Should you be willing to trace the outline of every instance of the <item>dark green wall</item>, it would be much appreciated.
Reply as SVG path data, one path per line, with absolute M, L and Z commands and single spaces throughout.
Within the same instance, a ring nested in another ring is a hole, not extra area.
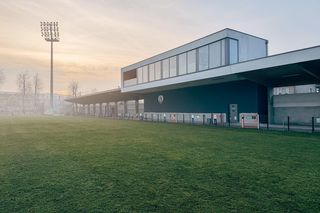
M 229 109 L 229 104 L 238 104 L 238 112 L 257 112 L 261 115 L 267 115 L 267 88 L 249 81 L 237 81 L 233 82 L 218 84 L 184 88 L 182 89 L 170 90 L 146 94 L 144 101 L 145 112 L 183 112 L 188 113 L 192 112 L 197 113 L 228 113 Z M 158 104 L 158 95 L 164 95 L 164 100 L 162 104 Z

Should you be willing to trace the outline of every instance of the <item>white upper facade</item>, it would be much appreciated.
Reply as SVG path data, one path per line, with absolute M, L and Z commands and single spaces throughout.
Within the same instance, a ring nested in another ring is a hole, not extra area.
M 131 92 L 153 88 L 154 88 L 160 80 L 162 85 L 168 84 L 172 84 L 176 80 L 181 83 L 178 79 L 184 76 L 195 74 L 195 73 L 204 71 L 215 72 L 216 68 L 222 67 L 237 63 L 259 58 L 266 57 L 268 53 L 268 41 L 264 39 L 250 35 L 230 29 L 225 29 L 218 32 L 165 52 L 144 60 L 128 66 L 121 69 L 121 76 L 122 92 L 130 91 Z M 196 81 L 197 79 L 192 79 Z

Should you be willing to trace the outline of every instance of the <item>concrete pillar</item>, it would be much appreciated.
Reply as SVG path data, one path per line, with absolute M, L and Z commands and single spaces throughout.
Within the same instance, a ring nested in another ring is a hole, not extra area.
M 90 116 L 90 104 L 87 104 L 87 116 Z
M 93 116 L 95 116 L 96 112 L 96 104 L 92 104 L 93 110 Z
M 85 115 L 85 104 L 82 104 L 81 113 L 83 115 Z
M 118 102 L 115 102 L 115 109 L 114 107 L 115 111 L 114 109 L 115 117 L 118 117 Z
M 104 105 L 104 103 L 101 103 L 101 115 L 99 116 L 104 117 L 105 110 Z
M 128 110 L 128 101 L 124 101 L 124 116 L 127 116 Z
M 108 103 L 106 103 L 104 113 L 104 117 L 108 117 L 108 107 L 109 107 Z
M 99 106 L 99 117 L 102 117 L 102 112 L 103 114 L 102 109 L 102 103 L 100 103 Z
M 110 105 L 108 101 L 106 104 L 106 116 L 109 117 L 110 117 Z
M 135 100 L 135 112 L 139 117 L 139 100 Z
M 268 122 L 269 124 L 273 124 L 274 122 L 274 116 L 273 101 L 273 88 L 268 88 Z

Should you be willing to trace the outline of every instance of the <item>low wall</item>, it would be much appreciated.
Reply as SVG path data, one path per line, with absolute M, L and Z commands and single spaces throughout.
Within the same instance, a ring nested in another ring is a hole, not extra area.
M 290 123 L 297 124 L 311 124 L 313 118 L 311 117 L 320 118 L 320 93 L 310 93 L 306 94 L 295 94 L 283 95 L 273 96 L 274 121 L 277 124 L 287 123 L 288 115 L 290 118 Z

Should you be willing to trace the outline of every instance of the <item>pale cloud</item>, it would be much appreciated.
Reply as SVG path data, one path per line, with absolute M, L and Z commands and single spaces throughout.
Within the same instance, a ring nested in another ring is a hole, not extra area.
M 317 27 L 318 25 L 320 5 L 317 0 L 309 0 L 308 5 L 304 2 L 284 0 L 280 1 L 244 0 L 240 1 L 190 0 L 76 0 L 14 0 L 8 1 L 0 0 L 0 66 L 5 72 L 7 79 L 1 90 L 16 91 L 15 81 L 17 73 L 28 69 L 30 73 L 39 72 L 44 82 L 49 82 L 50 50 L 50 45 L 41 38 L 39 21 L 59 21 L 61 33 L 61 42 L 54 44 L 54 64 L 55 92 L 66 93 L 69 82 L 77 79 L 85 92 L 93 89 L 104 90 L 116 87 L 120 84 L 120 68 L 196 39 L 227 27 L 236 29 L 263 37 L 270 41 L 269 49 L 271 54 L 320 44 L 320 31 Z M 48 91 L 49 87 L 46 83 L 44 90 Z

